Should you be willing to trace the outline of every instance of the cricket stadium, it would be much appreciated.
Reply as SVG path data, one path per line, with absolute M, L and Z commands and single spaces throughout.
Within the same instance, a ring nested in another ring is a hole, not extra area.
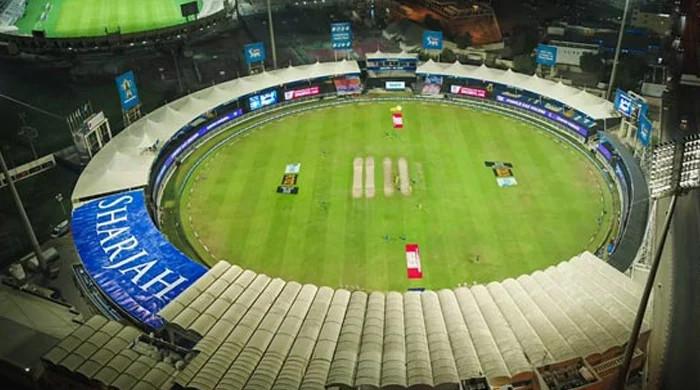
M 616 380 L 642 288 L 623 273 L 632 262 L 643 238 L 631 226 L 646 220 L 648 193 L 637 162 L 614 141 L 597 137 L 596 132 L 621 120 L 610 102 L 586 92 L 548 80 L 487 67 L 429 61 L 418 64 L 416 56 L 376 52 L 362 62 L 346 60 L 268 70 L 215 85 L 170 102 L 134 122 L 98 151 L 83 172 L 71 197 L 73 238 L 82 262 L 78 279 L 104 314 L 92 318 L 42 358 L 51 374 L 71 378 L 77 388 L 149 389 L 540 389 L 555 385 L 564 371 L 574 387 L 605 389 Z M 645 320 L 632 365 L 635 370 L 644 364 L 650 325 Z M 56 34 L 64 34 L 59 16 L 53 27 Z

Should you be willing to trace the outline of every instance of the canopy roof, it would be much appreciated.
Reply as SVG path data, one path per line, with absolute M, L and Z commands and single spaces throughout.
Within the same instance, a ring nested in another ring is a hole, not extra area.
M 612 103 L 604 99 L 580 89 L 568 86 L 560 82 L 556 82 L 540 78 L 536 75 L 529 76 L 508 70 L 502 70 L 488 67 L 484 65 L 479 66 L 465 65 L 458 62 L 452 63 L 438 63 L 430 60 L 417 68 L 417 74 L 430 74 L 473 79 L 513 86 L 550 99 L 558 101 L 585 114 L 595 120 L 620 116 L 615 111 Z
M 72 194 L 73 204 L 103 194 L 142 187 L 147 184 L 151 167 L 158 154 L 146 150 L 158 140 L 162 144 L 172 137 L 175 133 L 198 116 L 223 104 L 257 91 L 298 81 L 329 77 L 336 75 L 361 73 L 357 62 L 344 60 L 339 62 L 317 63 L 295 67 L 290 67 L 236 79 L 201 90 L 165 105 L 146 115 L 114 137 L 101 151 L 94 156 L 79 178 Z
M 379 50 L 373 53 L 367 53 L 365 58 L 369 60 L 376 59 L 416 59 L 418 58 L 417 54 L 413 53 L 408 53 L 403 51 L 398 53 L 392 53 L 382 52 Z
M 218 263 L 159 313 L 177 333 L 184 332 L 195 336 L 194 357 L 176 372 L 167 364 L 138 354 L 129 346 L 139 333 L 136 329 L 95 317 L 60 343 L 43 358 L 45 362 L 114 388 L 169 388 L 173 384 L 189 389 L 241 388 L 252 389 L 321 389 L 336 386 L 340 388 L 402 388 L 453 387 L 461 381 L 485 377 L 494 386 L 533 378 L 535 368 L 581 358 L 598 361 L 621 355 L 627 340 L 642 289 L 630 279 L 590 253 L 586 252 L 566 262 L 532 274 L 476 286 L 421 292 L 368 292 L 321 287 L 273 278 L 223 262 Z M 650 326 L 645 322 L 641 331 L 646 334 Z

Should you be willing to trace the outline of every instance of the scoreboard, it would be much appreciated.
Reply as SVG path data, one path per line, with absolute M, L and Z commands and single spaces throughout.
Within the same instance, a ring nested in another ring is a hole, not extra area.
M 406 77 L 415 78 L 418 64 L 418 58 L 417 54 L 409 53 L 387 53 L 377 52 L 366 54 L 366 68 L 369 78 L 398 77 Z
M 375 73 L 402 71 L 415 73 L 417 66 L 417 58 L 377 58 L 375 59 L 367 59 L 367 70 L 377 72 Z

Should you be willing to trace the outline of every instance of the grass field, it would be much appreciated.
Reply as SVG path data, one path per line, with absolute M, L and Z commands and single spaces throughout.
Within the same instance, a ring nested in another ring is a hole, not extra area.
M 268 124 L 219 148 L 195 166 L 209 148 L 201 148 L 181 166 L 166 190 L 164 230 L 176 244 L 210 264 L 222 258 L 246 268 L 287 279 L 333 286 L 354 286 L 371 290 L 452 287 L 460 283 L 486 282 L 527 273 L 562 261 L 586 249 L 595 250 L 604 240 L 612 220 L 612 194 L 597 168 L 581 153 L 543 131 L 517 121 L 492 114 L 438 104 L 412 103 L 403 104 L 406 127 L 398 132 L 391 128 L 390 104 L 367 103 L 315 110 Z M 409 196 L 384 197 L 382 159 L 389 156 L 396 163 L 399 157 L 407 158 L 413 193 Z M 353 158 L 371 156 L 375 157 L 375 198 L 352 198 Z M 407 280 L 404 244 L 419 243 L 424 277 L 419 281 Z M 498 188 L 493 171 L 485 166 L 485 161 L 512 162 L 518 186 L 509 188 Z M 281 195 L 276 193 L 287 163 L 300 162 L 299 195 Z M 183 235 L 191 246 L 182 243 Z
M 17 26 L 22 34 L 31 34 L 32 30 L 44 30 L 47 37 L 62 37 L 99 36 L 118 31 L 125 33 L 137 32 L 184 23 L 185 19 L 181 17 L 180 4 L 185 3 L 192 0 L 29 0 L 24 17 L 17 22 Z M 201 9 L 202 1 L 198 0 Z

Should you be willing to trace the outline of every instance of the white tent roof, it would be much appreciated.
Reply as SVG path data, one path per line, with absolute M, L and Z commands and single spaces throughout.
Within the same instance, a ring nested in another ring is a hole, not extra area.
M 435 62 L 430 60 L 417 68 L 417 74 L 430 74 L 464 78 L 468 78 L 509 85 L 558 101 L 583 113 L 594 119 L 602 119 L 620 116 L 614 110 L 612 103 L 585 91 L 556 82 L 540 78 L 536 75 L 530 76 L 513 72 L 509 69 L 505 71 L 493 68 L 489 68 L 484 65 L 478 66 L 465 65 L 457 63 L 448 64 Z
M 127 189 L 141 187 L 147 184 L 151 167 L 157 155 L 145 149 L 160 139 L 161 145 L 188 123 L 201 114 L 244 95 L 268 88 L 286 84 L 291 82 L 360 72 L 357 62 L 344 60 L 339 62 L 318 63 L 286 68 L 233 80 L 201 90 L 158 108 L 122 131 L 98 153 L 92 159 L 79 178 L 71 197 L 74 203 L 82 199 Z

